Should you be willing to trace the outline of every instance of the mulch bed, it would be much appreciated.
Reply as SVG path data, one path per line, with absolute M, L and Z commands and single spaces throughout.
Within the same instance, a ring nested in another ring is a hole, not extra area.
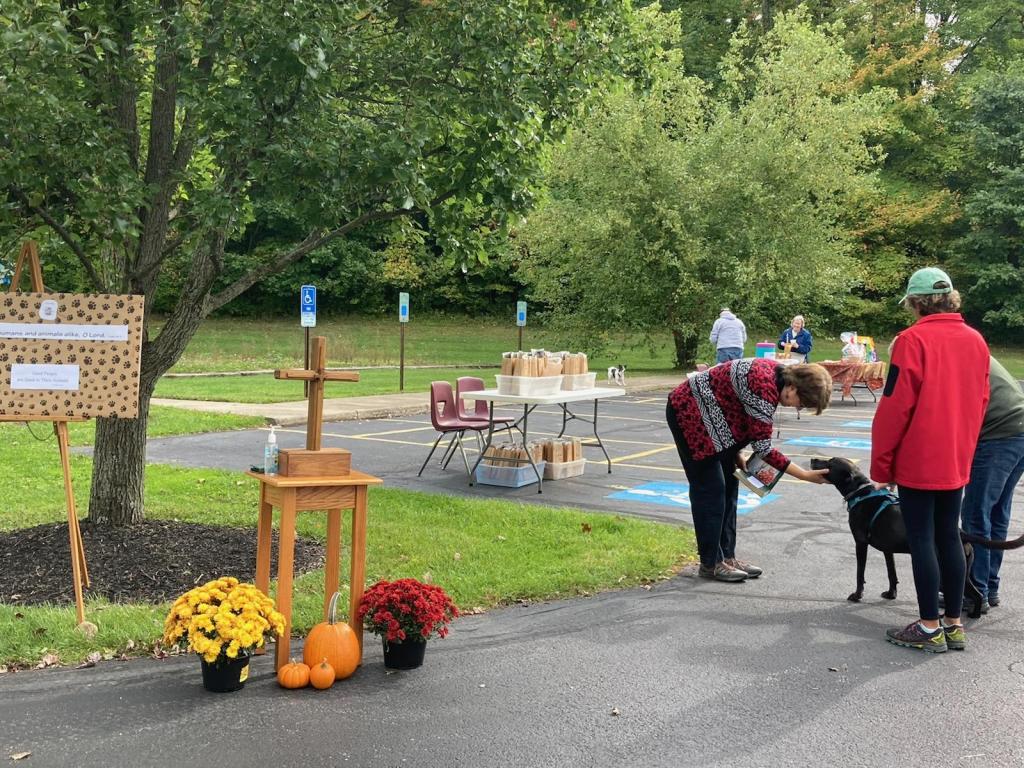
M 157 520 L 147 520 L 129 527 L 117 527 L 81 522 L 81 529 L 91 586 L 84 591 L 87 598 L 101 596 L 117 603 L 137 602 L 158 603 L 169 601 L 195 586 L 225 575 L 235 576 L 244 582 L 253 582 L 255 574 L 256 529 L 228 527 Z M 0 603 L 26 605 L 74 603 L 67 523 L 57 523 L 0 533 Z M 322 567 L 325 559 L 324 543 L 297 536 L 295 546 L 295 573 L 301 573 Z M 277 572 L 277 536 L 272 541 L 271 575 Z

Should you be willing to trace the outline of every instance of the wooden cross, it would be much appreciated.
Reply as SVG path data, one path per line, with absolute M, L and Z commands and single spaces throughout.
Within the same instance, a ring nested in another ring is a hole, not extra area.
M 287 380 L 299 380 L 309 382 L 307 432 L 306 450 L 321 450 L 324 381 L 360 381 L 358 372 L 326 371 L 326 337 L 317 336 L 312 339 L 311 369 L 291 369 L 275 370 L 274 375 L 276 379 Z

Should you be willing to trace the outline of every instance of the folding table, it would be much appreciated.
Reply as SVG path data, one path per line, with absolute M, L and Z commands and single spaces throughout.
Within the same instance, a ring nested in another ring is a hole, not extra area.
M 589 389 L 559 392 L 549 395 L 517 395 L 501 394 L 496 388 L 461 393 L 462 400 L 488 401 L 488 431 L 484 446 L 472 469 L 470 483 L 487 450 L 491 446 L 495 432 L 494 415 L 495 403 L 523 405 L 523 415 L 515 425 L 519 431 L 526 459 L 502 459 L 502 461 L 518 465 L 529 463 L 538 479 L 538 493 L 542 493 L 542 476 L 526 447 L 528 443 L 528 416 L 540 405 L 558 405 L 562 412 L 562 427 L 557 437 L 563 437 L 569 421 L 579 420 L 592 425 L 594 440 L 582 443 L 586 446 L 595 446 L 600 448 L 606 459 L 609 473 L 611 473 L 611 461 L 598 432 L 598 402 L 602 399 L 624 396 L 625 389 L 596 387 Z M 593 418 L 575 414 L 568 404 L 593 401 Z

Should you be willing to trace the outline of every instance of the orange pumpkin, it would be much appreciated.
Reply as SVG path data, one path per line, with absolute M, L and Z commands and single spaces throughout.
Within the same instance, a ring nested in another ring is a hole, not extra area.
M 296 662 L 293 658 L 290 663 L 284 665 L 277 671 L 277 679 L 281 687 L 288 689 L 297 689 L 302 688 L 308 685 L 310 681 L 310 667 L 304 663 Z
M 335 680 L 335 674 L 331 665 L 325 659 L 311 669 L 310 674 L 310 682 L 315 689 L 321 690 L 326 689 L 331 687 Z
M 305 642 L 303 656 L 304 661 L 311 669 L 324 657 L 334 670 L 336 679 L 345 679 L 353 674 L 360 662 L 360 649 L 355 633 L 346 622 L 336 622 L 336 609 L 339 593 L 335 592 L 329 604 L 327 621 L 317 624 L 310 632 Z

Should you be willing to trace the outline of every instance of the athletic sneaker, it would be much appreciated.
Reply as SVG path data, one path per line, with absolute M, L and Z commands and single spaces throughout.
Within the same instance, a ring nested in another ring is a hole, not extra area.
M 734 558 L 730 559 L 726 559 L 724 562 L 732 568 L 745 572 L 749 578 L 756 578 L 763 573 L 763 569 L 750 563 Z
M 993 608 L 998 607 L 1000 603 L 1000 598 L 998 593 L 993 593 L 989 592 L 988 601 L 989 605 Z
M 713 567 L 709 567 L 701 564 L 699 568 L 698 575 L 703 578 L 712 579 L 725 582 L 740 582 L 748 579 L 748 574 L 744 571 L 734 568 L 723 561 L 718 563 Z
M 941 626 L 930 632 L 923 629 L 919 622 L 915 621 L 903 629 L 897 628 L 888 629 L 886 633 L 888 641 L 899 646 L 919 649 L 931 653 L 945 653 L 947 649 L 946 635 Z
M 965 595 L 962 610 L 963 613 L 970 613 L 974 608 L 974 600 Z M 991 597 L 983 600 L 981 604 L 980 612 L 983 616 L 988 613 L 991 605 Z M 945 610 L 945 604 L 944 595 L 940 593 L 938 603 L 939 608 Z M 999 601 L 998 596 L 996 598 L 996 605 Z
M 943 629 L 947 647 L 952 650 L 965 650 L 967 645 L 966 636 L 963 625 L 957 624 L 955 625 L 943 625 Z

